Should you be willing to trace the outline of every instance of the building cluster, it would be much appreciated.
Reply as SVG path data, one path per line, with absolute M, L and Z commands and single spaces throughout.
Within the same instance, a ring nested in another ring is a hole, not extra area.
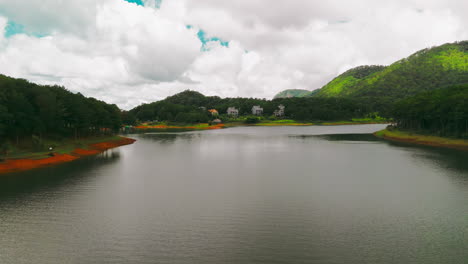
M 239 117 L 239 111 L 240 110 L 235 107 L 229 107 L 227 110 L 227 115 L 231 117 L 235 118 Z M 264 109 L 260 106 L 257 105 L 252 107 L 251 112 L 252 110 L 252 115 L 260 116 L 264 114 Z M 273 114 L 277 117 L 284 117 L 285 115 L 285 106 L 283 105 L 279 105 L 277 110 L 275 110 Z M 219 114 L 217 110 L 215 109 L 211 109 L 207 111 L 210 112 L 212 116 L 218 116 Z

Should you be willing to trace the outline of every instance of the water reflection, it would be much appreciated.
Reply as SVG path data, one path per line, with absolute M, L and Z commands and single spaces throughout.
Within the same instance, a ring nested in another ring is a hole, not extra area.
M 382 128 L 378 126 L 328 127 L 237 128 L 215 131 L 200 131 L 177 134 L 169 133 L 135 135 L 137 143 L 117 149 L 120 155 L 79 161 L 56 167 L 0 178 L 0 263 L 178 263 L 185 264 L 252 263 L 366 263 L 379 264 L 402 263 L 434 264 L 463 263 L 467 258 L 466 218 L 468 193 L 466 159 L 465 152 L 396 144 L 375 138 L 369 134 Z
M 431 146 L 417 145 L 409 143 L 390 141 L 378 138 L 371 134 L 332 134 L 330 135 L 308 135 L 298 136 L 301 138 L 315 138 L 313 137 L 324 139 L 330 141 L 339 141 L 346 142 L 365 143 L 369 142 L 386 144 L 386 145 L 404 150 L 411 151 L 414 158 L 423 159 L 442 168 L 464 173 L 468 173 L 468 152 L 459 150 Z
M 330 141 L 346 141 L 355 142 L 353 141 L 360 142 L 378 142 L 383 140 L 377 137 L 376 137 L 372 134 L 332 134 L 328 135 L 319 135 L 314 137 L 316 137 Z M 309 137 L 307 136 L 302 136 L 305 137 Z
M 185 140 L 190 141 L 197 134 L 193 134 L 189 132 L 185 132 L 187 133 L 150 133 L 140 134 L 139 137 L 144 139 L 147 140 L 154 141 L 163 144 L 171 144 L 175 142 L 177 140 Z
M 109 150 L 98 155 L 79 159 L 71 162 L 48 167 L 40 168 L 29 171 L 13 173 L 4 175 L 0 175 L 0 202 L 11 196 L 17 196 L 21 194 L 33 193 L 44 188 L 56 188 L 64 184 L 69 183 L 82 181 L 85 178 L 91 176 L 90 172 L 99 167 L 104 165 L 108 165 L 117 162 L 120 158 L 120 152 L 117 150 Z
M 424 148 L 423 146 L 418 149 L 423 150 L 414 154 L 415 157 L 428 160 L 436 164 L 440 167 L 445 169 L 454 171 L 467 174 L 463 174 L 468 181 L 468 152 L 464 151 L 448 149 L 428 147 Z

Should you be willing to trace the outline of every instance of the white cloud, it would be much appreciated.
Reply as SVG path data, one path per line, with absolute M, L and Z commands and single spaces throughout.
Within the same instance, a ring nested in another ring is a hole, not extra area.
M 87 34 L 73 34 L 67 31 L 55 33 L 46 37 L 39 38 L 22 34 L 15 35 L 8 39 L 4 48 L 0 50 L 0 72 L 11 76 L 25 78 L 35 82 L 46 84 L 58 84 L 66 86 L 70 90 L 107 100 L 126 108 L 132 107 L 153 93 L 143 93 L 138 90 L 147 90 L 148 84 L 156 84 L 162 82 L 176 82 L 190 66 L 200 52 L 200 43 L 196 35 L 197 31 L 187 29 L 184 23 L 166 16 L 155 9 L 142 7 L 122 1 L 107 1 L 100 5 L 96 5 L 96 14 L 83 29 Z M 168 90 L 165 95 L 173 93 Z M 152 88 L 158 89 L 157 85 Z
M 259 97 L 270 98 L 279 91 L 292 88 L 307 89 L 318 89 L 338 74 L 352 67 L 364 64 L 388 64 L 423 48 L 468 38 L 468 17 L 464 14 L 468 8 L 468 2 L 453 0 L 397 0 L 385 3 L 369 0 L 340 1 L 297 0 L 283 1 L 255 0 L 221 1 L 217 0 L 167 0 L 158 8 L 157 0 L 145 0 L 145 8 L 119 0 L 22 0 L 14 1 L 0 0 L 0 15 L 25 26 L 25 31 L 46 34 L 43 38 L 21 34 L 8 38 L 0 35 L 0 73 L 41 83 L 64 85 L 71 90 L 102 99 L 128 109 L 143 102 L 150 102 L 187 89 L 194 89 L 209 95 Z M 209 37 L 217 37 L 230 42 L 226 48 L 216 41 L 208 42 L 206 53 L 200 50 L 201 44 L 196 35 L 199 29 L 203 29 Z M 0 17 L 0 29 L 5 29 L 6 21 Z
M 85 33 L 93 23 L 96 17 L 96 10 L 98 3 L 104 4 L 113 0 L 83 0 L 75 1 L 47 0 L 0 0 L 0 13 L 15 21 L 20 21 L 29 31 L 44 34 L 48 34 L 56 32 L 68 32 L 76 34 Z
M 1 16 L 0 17 L 0 49 L 1 49 L 5 39 L 5 31 L 6 31 L 5 29 L 8 21 L 7 20 L 7 19 Z
M 418 50 L 427 47 L 468 38 L 467 21 L 464 14 L 468 6 L 456 1 L 394 1 L 384 3 L 370 0 L 344 1 L 333 0 L 328 1 L 293 0 L 285 2 L 274 2 L 266 0 L 224 2 L 213 0 L 186 0 L 188 9 L 188 20 L 196 21 L 195 25 L 225 39 L 237 39 L 247 50 L 254 50 L 272 70 L 262 72 L 263 79 L 277 80 L 278 68 L 282 68 L 283 78 L 271 84 L 269 97 L 280 89 L 305 87 L 309 89 L 320 88 L 338 74 L 352 67 L 364 64 L 389 64 Z M 294 74 L 303 78 L 293 79 Z M 252 87 L 252 94 L 256 93 L 256 89 Z M 262 71 L 257 70 L 253 75 Z

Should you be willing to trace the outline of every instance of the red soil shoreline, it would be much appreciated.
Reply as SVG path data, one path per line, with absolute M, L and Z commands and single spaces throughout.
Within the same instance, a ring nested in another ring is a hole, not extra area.
M 24 171 L 47 166 L 69 162 L 78 159 L 82 157 L 94 155 L 98 154 L 110 149 L 126 145 L 133 144 L 136 140 L 128 138 L 121 137 L 121 139 L 113 141 L 107 142 L 103 142 L 90 145 L 88 149 L 75 149 L 72 153 L 68 154 L 56 154 L 53 156 L 48 158 L 33 160 L 35 159 L 13 159 L 7 160 L 0 164 L 0 174 L 13 172 Z

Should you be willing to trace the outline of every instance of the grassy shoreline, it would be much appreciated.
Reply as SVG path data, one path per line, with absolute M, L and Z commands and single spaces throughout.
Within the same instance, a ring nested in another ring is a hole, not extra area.
M 110 136 L 108 137 L 99 137 L 77 140 L 64 140 L 55 147 L 53 151 L 39 152 L 22 150 L 7 156 L 6 158 L 0 161 L 0 174 L 28 170 L 72 161 L 84 157 L 98 154 L 110 149 L 125 145 L 133 144 L 136 140 L 119 136 Z
M 234 127 L 251 126 L 327 126 L 350 125 L 377 124 L 387 124 L 389 121 L 363 120 L 344 121 L 324 122 L 300 122 L 293 120 L 275 120 L 273 121 L 267 120 L 256 123 L 249 124 L 244 122 L 227 122 L 222 124 L 210 125 L 206 123 L 194 124 L 187 124 L 169 125 L 165 124 L 149 125 L 142 125 L 134 127 L 136 130 L 145 131 L 183 131 L 206 130 L 221 129 Z
M 451 148 L 455 149 L 468 150 L 468 140 L 447 138 L 417 134 L 409 132 L 402 131 L 396 130 L 391 131 L 386 129 L 374 133 L 375 136 L 385 139 L 395 141 L 429 146 L 440 147 Z
M 148 125 L 142 125 L 134 127 L 135 129 L 140 130 L 165 130 L 163 131 L 172 130 L 206 130 L 221 129 L 225 127 L 225 126 L 226 125 L 222 124 L 211 125 L 207 123 L 201 123 L 197 124 L 188 124 L 170 125 L 166 124 Z

